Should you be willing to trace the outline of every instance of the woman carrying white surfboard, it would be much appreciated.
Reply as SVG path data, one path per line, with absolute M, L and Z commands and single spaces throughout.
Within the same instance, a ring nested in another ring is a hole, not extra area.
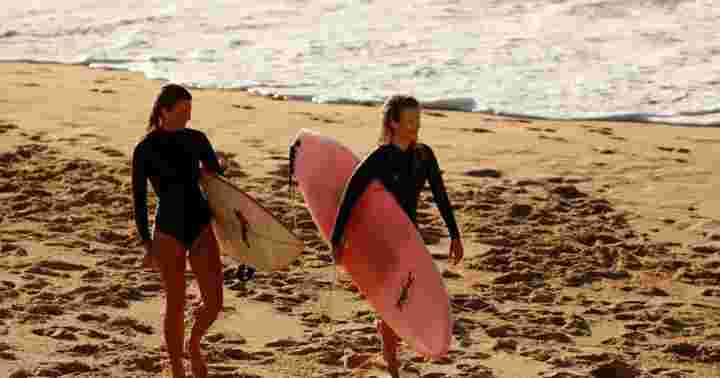
M 389 98 L 384 105 L 379 146 L 364 160 L 356 168 L 348 183 L 338 211 L 331 239 L 332 250 L 337 263 L 340 263 L 342 250 L 344 229 L 352 209 L 371 181 L 378 179 L 395 198 L 411 220 L 415 223 L 417 206 L 420 193 L 427 181 L 430 183 L 434 199 L 447 226 L 451 240 L 449 258 L 451 262 L 457 264 L 462 258 L 464 253 L 462 243 L 451 205 L 445 188 L 438 162 L 432 150 L 428 145 L 417 142 L 420 125 L 420 103 L 411 96 L 396 95 Z M 376 325 L 383 342 L 383 355 L 389 371 L 394 378 L 399 377 L 399 365 L 396 355 L 396 350 L 399 339 L 395 333 L 381 318 Z
M 198 181 L 201 174 L 200 162 L 210 172 L 220 173 L 223 169 L 210 143 L 203 132 L 185 127 L 191 116 L 192 97 L 187 89 L 175 84 L 164 85 L 156 99 L 149 119 L 148 132 L 133 150 L 132 180 L 135 222 L 146 252 L 143 262 L 145 266 L 160 270 L 166 293 L 166 304 L 164 324 L 164 332 L 173 378 L 185 378 L 183 356 L 186 252 L 201 292 L 202 306 L 198 309 L 187 347 L 191 360 L 192 375 L 196 378 L 207 378 L 207 366 L 201 354 L 201 339 L 218 316 L 223 304 L 223 277 L 221 260 L 216 240 L 210 224 L 210 209 L 198 186 Z M 146 185 L 148 179 L 159 199 L 153 238 L 149 232 L 146 196 Z

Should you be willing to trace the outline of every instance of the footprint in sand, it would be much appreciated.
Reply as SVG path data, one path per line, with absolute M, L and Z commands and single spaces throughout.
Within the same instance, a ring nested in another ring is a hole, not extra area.
M 89 106 L 84 106 L 80 108 L 82 109 L 89 112 L 94 112 L 103 113 L 107 111 L 107 109 L 100 106 L 93 105 Z
M 18 162 L 22 159 L 20 157 L 17 153 L 9 152 L 2 152 L 4 153 L 0 153 L 0 164 L 7 165 L 13 164 Z M 13 172 L 6 172 L 4 176 L 8 178 L 14 176 Z
M 269 172 L 268 173 L 273 176 L 282 178 L 287 179 L 289 176 L 289 163 L 285 163 L 275 166 L 277 167 L 276 169 Z M 288 158 L 287 157 L 279 156 L 273 156 L 275 157 L 271 157 L 271 159 L 276 160 L 288 160 Z
M 254 110 L 255 108 L 254 106 L 250 105 L 232 104 L 232 107 L 235 108 L 246 110 Z
M 59 273 L 47 268 L 38 266 L 33 266 L 25 271 L 25 273 L 30 274 L 46 276 L 50 277 L 69 278 L 72 276 L 66 273 Z
M 264 142 L 262 139 L 256 138 L 245 138 L 241 140 L 243 143 L 247 143 L 250 147 L 259 148 L 264 146 Z
M 29 136 L 28 139 L 34 142 L 43 142 L 43 139 L 48 136 L 46 132 L 38 132 L 40 133 L 36 133 Z M 48 142 L 50 141 L 46 141 L 44 142 Z
M 338 123 L 342 123 L 342 122 L 325 116 L 323 115 L 318 115 L 308 112 L 296 112 L 292 114 L 299 114 L 303 115 L 308 116 L 309 119 L 313 121 L 319 121 L 328 124 Z
M 38 328 L 31 331 L 34 334 L 40 336 L 47 337 L 58 340 L 71 341 L 77 341 L 78 339 L 77 334 L 82 330 L 79 328 L 70 326 L 66 327 L 58 326 L 46 328 Z
M 128 237 L 127 233 L 121 233 L 111 230 L 102 230 L 96 234 L 94 241 L 107 244 L 117 244 L 123 246 L 128 241 Z
M 89 269 L 89 268 L 83 265 L 71 263 L 59 260 L 45 260 L 34 264 L 34 267 L 38 267 L 43 268 L 60 271 L 83 271 Z
M 9 344 L 1 342 L 0 343 L 0 360 L 4 360 L 13 361 L 17 360 L 17 358 L 13 352 L 14 348 Z
M 0 120 L 0 134 L 3 134 L 9 132 L 9 131 L 19 129 L 19 128 L 20 127 L 13 123 L 8 121 Z
M 62 306 L 55 304 L 38 304 L 36 305 L 32 305 L 28 307 L 27 311 L 29 314 L 45 316 L 49 317 L 52 316 L 60 316 L 64 314 L 64 311 Z
M 539 138 L 540 139 L 550 140 L 559 142 L 568 143 L 569 141 L 568 139 L 561 137 L 553 137 L 545 135 L 540 135 Z
M 122 153 L 122 152 L 116 149 L 104 146 L 99 146 L 92 149 L 99 152 L 100 152 L 110 157 L 115 157 L 117 158 L 126 156 Z
M 483 178 L 499 178 L 503 175 L 500 171 L 492 168 L 479 168 L 477 169 L 473 169 L 467 171 L 463 174 L 470 177 Z
M 494 133 L 494 131 L 488 129 L 477 127 L 473 128 L 464 128 L 458 129 L 465 132 L 476 133 Z
M 127 309 L 130 305 L 129 301 L 126 297 L 133 297 L 133 299 L 140 300 L 142 299 L 142 295 L 133 295 L 128 293 L 127 290 L 120 292 L 117 291 L 113 292 L 107 292 L 105 288 L 104 290 L 90 292 L 84 295 L 81 302 L 88 305 L 95 306 L 107 306 L 122 309 Z
M 92 322 L 105 323 L 111 318 L 105 313 L 95 314 L 97 313 L 82 313 L 76 317 L 77 319 L 78 320 L 84 323 Z
M 148 335 L 152 335 L 154 331 L 152 327 L 141 322 L 135 319 L 128 317 L 119 317 L 109 322 L 108 326 L 110 330 L 117 331 L 124 335 L 129 336 L 134 335 L 135 332 L 144 334 Z
M 128 257 L 120 259 L 116 257 L 114 257 L 99 262 L 95 265 L 99 267 L 104 267 L 117 270 L 132 270 L 136 268 L 141 263 L 140 258 L 136 257 Z
M 99 282 L 104 279 L 105 275 L 106 274 L 101 271 L 95 270 L 91 270 L 80 276 L 81 280 L 89 282 Z
M 104 353 L 111 351 L 111 348 L 105 345 L 93 344 L 81 344 L 59 351 L 61 353 L 68 354 L 72 356 L 83 357 L 92 357 Z
M 51 363 L 49 367 L 41 367 L 35 372 L 36 376 L 52 377 L 83 374 L 95 372 L 99 370 L 83 362 L 77 361 L 63 361 L 61 362 L 57 362 Z
M 601 154 L 606 155 L 610 155 L 615 154 L 618 152 L 614 149 L 610 148 L 604 148 L 594 147 L 593 150 Z
M 77 123 L 72 121 L 64 121 L 60 122 L 60 125 L 64 127 L 67 127 L 75 129 L 76 128 L 81 128 L 88 127 L 89 125 Z M 71 138 L 67 138 L 65 139 L 69 139 Z
M 27 144 L 23 145 L 17 146 L 16 153 L 20 158 L 25 159 L 31 159 L 35 157 L 41 157 L 44 153 L 48 153 L 52 150 L 47 145 L 39 144 Z
M 94 139 L 98 141 L 103 140 L 107 140 L 108 138 L 96 134 L 90 133 L 83 133 L 76 135 L 79 137 L 89 139 Z
M 157 374 L 162 372 L 163 368 L 162 360 L 162 356 L 156 353 L 146 351 L 141 354 L 134 353 L 127 356 L 127 353 L 120 361 L 126 371 L 138 371 Z
M 58 261 L 52 261 L 46 260 L 34 264 L 24 272 L 31 274 L 55 277 L 70 278 L 71 275 L 64 272 L 73 271 L 78 271 L 87 270 L 88 268 L 84 266 Z
M 112 89 L 107 89 L 93 88 L 89 90 L 95 93 L 110 94 L 114 94 L 118 92 Z
M 88 329 L 81 333 L 81 335 L 82 335 L 89 338 L 102 340 L 106 340 L 110 339 L 111 336 L 107 334 L 97 331 L 90 329 Z
M 30 274 L 26 274 L 22 276 L 23 280 L 28 281 L 28 282 L 22 285 L 22 291 L 34 291 L 43 289 L 50 286 L 52 284 L 43 277 L 36 278 Z
M 589 133 L 595 133 L 610 136 L 614 135 L 614 130 L 611 128 L 600 128 L 592 126 L 584 125 L 583 127 L 587 129 Z
M 5 243 L 0 246 L 0 257 L 6 256 L 10 256 L 25 257 L 29 255 L 26 249 L 22 247 L 12 243 Z

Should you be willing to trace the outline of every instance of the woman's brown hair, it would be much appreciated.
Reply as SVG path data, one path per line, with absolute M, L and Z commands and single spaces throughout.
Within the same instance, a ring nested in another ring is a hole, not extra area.
M 401 112 L 406 109 L 418 109 L 420 106 L 418 100 L 411 96 L 403 95 L 393 95 L 386 100 L 383 106 L 382 111 L 383 116 L 378 144 L 383 144 L 390 143 L 393 134 L 393 130 L 390 126 L 390 122 L 399 122 Z
M 154 103 L 153 108 L 148 121 L 147 133 L 149 133 L 160 127 L 160 118 L 162 109 L 172 109 L 177 102 L 184 100 L 192 101 L 192 96 L 188 90 L 182 86 L 177 84 L 167 84 L 163 86 Z

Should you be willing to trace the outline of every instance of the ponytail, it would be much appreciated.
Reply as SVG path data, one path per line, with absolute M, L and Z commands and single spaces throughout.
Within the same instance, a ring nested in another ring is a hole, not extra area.
M 149 133 L 157 129 L 161 126 L 161 113 L 162 109 L 172 109 L 177 102 L 184 100 L 192 101 L 192 96 L 189 91 L 180 85 L 171 83 L 163 86 L 155 101 L 150 115 L 148 120 L 147 133 Z
M 147 129 L 147 133 L 149 134 L 150 133 L 159 127 L 159 107 L 157 102 L 157 100 L 153 106 L 153 107 L 152 111 L 150 115 L 148 124 Z

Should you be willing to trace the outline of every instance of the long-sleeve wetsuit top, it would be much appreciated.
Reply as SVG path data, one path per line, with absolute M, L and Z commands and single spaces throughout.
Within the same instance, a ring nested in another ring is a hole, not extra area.
M 222 173 L 214 151 L 205 134 L 197 130 L 185 128 L 174 131 L 157 129 L 149 133 L 134 149 L 132 167 L 132 181 L 135 219 L 137 230 L 143 241 L 151 240 L 148 223 L 146 182 L 148 178 L 158 198 L 158 208 L 156 212 L 156 228 L 173 236 L 188 244 L 198 233 L 197 223 L 206 225 L 210 218 L 210 211 L 208 203 L 199 186 L 200 162 L 211 172 Z
M 332 233 L 331 244 L 336 247 L 342 239 L 345 226 L 356 203 L 373 179 L 379 179 L 386 189 L 393 195 L 412 222 L 416 224 L 416 213 L 419 196 L 424 187 L 426 182 L 429 182 L 434 199 L 447 226 L 451 238 L 455 239 L 459 237 L 459 232 L 441 174 L 437 160 L 431 148 L 424 144 L 419 144 L 405 151 L 393 144 L 386 144 L 379 147 L 357 166 L 347 185 L 338 211 L 334 228 Z

